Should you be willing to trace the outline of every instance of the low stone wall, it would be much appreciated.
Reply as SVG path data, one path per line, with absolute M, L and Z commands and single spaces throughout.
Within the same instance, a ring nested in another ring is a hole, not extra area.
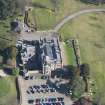
M 21 88 L 20 84 L 19 77 L 17 77 L 16 80 L 17 92 L 20 92 L 18 93 L 19 97 L 17 98 L 19 98 L 18 103 L 20 105 L 22 105 L 22 95 Z

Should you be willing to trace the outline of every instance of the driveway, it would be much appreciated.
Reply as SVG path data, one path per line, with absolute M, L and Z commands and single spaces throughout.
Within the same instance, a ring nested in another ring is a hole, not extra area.
M 42 31 L 30 32 L 26 32 L 22 31 L 21 35 L 20 33 L 20 38 L 18 39 L 22 40 L 26 40 L 30 41 L 35 40 L 40 40 L 41 36 L 42 38 L 46 37 L 50 38 L 58 35 L 57 34 L 57 33 L 51 30 L 49 31 Z

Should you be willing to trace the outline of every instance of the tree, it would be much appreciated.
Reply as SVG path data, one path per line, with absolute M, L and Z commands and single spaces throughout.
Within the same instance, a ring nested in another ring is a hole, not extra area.
M 105 3 L 105 0 L 81 0 L 82 2 L 89 3 L 97 4 L 101 4 Z
M 78 68 L 72 65 L 71 65 L 69 66 L 68 67 L 69 71 L 69 75 L 70 75 L 72 81 L 76 76 L 80 76 L 78 75 L 80 74 L 78 69 L 76 69 Z
M 95 105 L 97 104 L 93 104 L 93 103 L 89 97 L 83 97 L 79 98 L 77 101 L 76 99 L 76 103 L 75 101 L 73 105 Z
M 12 75 L 17 76 L 19 75 L 19 70 L 20 72 L 19 68 L 14 68 L 12 71 Z
M 81 69 L 80 75 L 87 78 L 88 77 L 90 73 L 90 69 L 89 64 L 85 63 L 83 64 L 82 64 L 80 69 Z
M 88 64 L 84 63 L 83 65 L 82 63 L 80 70 L 81 68 L 81 72 L 80 75 L 82 76 L 85 83 L 85 90 L 87 93 L 88 89 L 88 84 L 87 77 L 89 76 L 90 72 L 90 68 Z
M 83 81 L 83 79 L 78 76 L 76 78 L 75 76 L 75 80 L 74 78 L 70 83 L 70 89 L 72 92 L 72 97 L 76 98 L 80 98 L 80 97 L 85 91 L 85 85 Z
M 16 0 L 0 0 L 0 19 L 4 19 L 8 16 L 12 16 L 15 12 L 16 10 Z

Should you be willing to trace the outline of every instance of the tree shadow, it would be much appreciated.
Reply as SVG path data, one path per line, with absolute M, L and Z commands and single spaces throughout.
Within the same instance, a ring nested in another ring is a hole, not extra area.
M 20 94 L 18 82 L 18 79 L 16 77 L 15 81 L 17 93 L 17 100 L 19 104 L 20 101 Z
M 12 69 L 10 68 L 6 68 L 6 66 L 3 70 L 5 74 L 10 75 L 12 75 Z
M 48 78 L 47 83 L 50 87 L 54 87 L 58 93 L 65 94 L 63 95 L 70 96 L 69 92 L 70 88 L 70 82 L 74 77 L 76 74 L 75 72 L 76 71 L 75 68 L 77 68 L 71 65 L 67 65 L 66 67 L 65 65 L 63 69 L 58 69 L 52 72 L 51 75 L 51 77 L 56 81 L 53 81 L 49 79 Z M 57 81 L 56 78 L 55 77 L 57 77 Z M 74 72 L 73 70 L 74 70 L 75 70 Z
M 75 101 L 73 105 L 98 105 L 92 102 L 94 101 L 92 101 L 88 98 L 82 97 L 80 98 L 76 101 Z
M 69 93 L 69 83 L 63 83 L 65 84 L 61 83 L 61 85 L 58 81 L 52 82 L 49 78 L 46 83 L 50 86 L 49 87 L 55 88 L 55 89 L 57 92 L 67 96 L 69 96 L 68 91 Z M 58 83 L 59 85 L 60 86 L 57 85 Z
M 64 66 L 64 69 L 57 69 L 54 71 L 52 71 L 51 76 L 53 79 L 56 75 L 56 77 L 64 79 L 72 79 L 74 75 L 73 69 L 75 68 L 71 65 L 67 65 L 69 66 Z

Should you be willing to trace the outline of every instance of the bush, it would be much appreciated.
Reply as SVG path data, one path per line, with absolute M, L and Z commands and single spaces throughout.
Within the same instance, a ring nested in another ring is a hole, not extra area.
M 14 68 L 12 71 L 12 75 L 14 76 L 18 76 L 19 74 L 19 70 L 20 72 L 19 68 Z
M 72 80 L 70 84 L 70 90 L 72 90 L 72 97 L 75 98 L 80 98 L 81 96 L 85 91 L 85 85 L 83 79 L 78 76 L 76 77 L 74 77 L 76 78 Z

